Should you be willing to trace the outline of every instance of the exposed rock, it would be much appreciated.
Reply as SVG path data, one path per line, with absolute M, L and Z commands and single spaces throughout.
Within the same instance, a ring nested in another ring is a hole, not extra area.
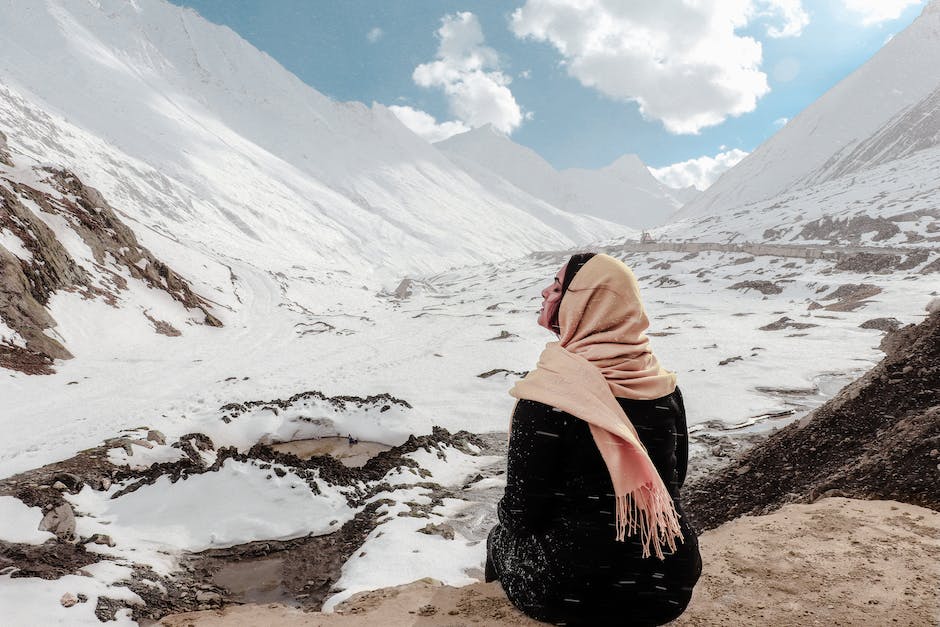
M 901 325 L 900 321 L 892 317 L 893 318 L 877 318 L 866 321 L 859 325 L 862 329 L 875 329 L 883 331 L 896 331 Z
M 490 341 L 508 339 L 514 337 L 518 337 L 517 335 L 509 332 L 503 329 L 498 335 L 487 339 L 487 341 Z
M 792 321 L 789 317 L 784 316 L 778 320 L 765 326 L 759 327 L 759 330 L 766 331 L 772 331 L 781 330 L 789 328 L 798 329 L 804 329 L 819 326 L 812 323 L 801 323 Z
M 758 291 L 765 295 L 775 295 L 783 292 L 783 288 L 770 281 L 754 280 L 749 280 L 745 281 L 739 282 L 728 287 L 727 289 L 739 289 L 744 290 L 753 289 Z
M 865 252 L 860 252 L 844 258 L 834 265 L 834 269 L 839 271 L 863 273 L 875 273 L 892 270 L 900 265 L 900 257 L 896 255 Z
M 927 250 L 918 250 L 907 255 L 904 260 L 895 267 L 896 270 L 909 270 L 914 268 L 917 266 L 922 264 L 928 260 L 930 256 L 930 252 Z
M 392 294 L 396 298 L 403 300 L 411 296 L 413 292 L 412 286 L 414 282 L 411 278 L 406 278 L 401 281 Z
M 279 411 L 300 403 L 312 400 L 318 400 L 330 405 L 338 412 L 344 412 L 352 410 L 377 409 L 381 412 L 388 411 L 393 405 L 408 409 L 413 408 L 407 401 L 392 396 L 386 393 L 362 397 L 344 395 L 334 396 L 327 396 L 318 391 L 308 391 L 296 394 L 286 399 L 277 399 L 269 401 L 256 400 L 239 403 L 229 403 L 220 408 L 221 420 L 226 423 L 230 423 L 246 412 L 256 409 L 266 409 L 277 415 Z
M 748 451 L 722 472 L 687 486 L 688 511 L 701 527 L 710 528 L 743 514 L 767 513 L 789 502 L 811 502 L 836 490 L 845 497 L 891 499 L 940 510 L 940 468 L 929 452 L 940 445 L 940 326 L 940 312 L 935 312 L 918 325 L 909 325 L 885 336 L 881 345 L 888 355 L 875 367 L 807 417 L 780 430 Z
M 501 368 L 497 368 L 475 375 L 479 378 L 485 379 L 502 373 L 505 377 L 513 376 L 521 378 L 527 375 L 529 371 L 514 371 Z
M 43 332 L 56 324 L 45 308 L 52 293 L 60 291 L 77 291 L 87 298 L 101 298 L 116 307 L 118 294 L 128 287 L 124 272 L 154 288 L 164 291 L 186 308 L 202 310 L 205 325 L 222 326 L 209 312 L 210 305 L 192 291 L 188 283 L 139 244 L 133 232 L 117 216 L 98 191 L 85 185 L 69 171 L 38 167 L 34 172 L 57 193 L 38 189 L 15 179 L 11 174 L 0 173 L 0 228 L 10 231 L 19 240 L 29 256 L 22 259 L 0 246 L 0 319 L 24 339 L 25 346 L 0 345 L 0 366 L 34 374 L 51 373 L 54 359 L 68 359 L 72 354 L 60 343 Z M 37 207 L 39 212 L 59 216 L 87 245 L 93 257 L 96 276 L 75 261 L 43 220 L 30 206 Z M 148 315 L 158 332 L 172 335 L 180 332 L 165 322 L 156 320 Z
M 827 295 L 821 298 L 821 300 L 837 300 L 837 302 L 825 306 L 825 310 L 842 312 L 855 310 L 867 304 L 869 298 L 873 297 L 881 293 L 882 289 L 877 286 L 870 284 L 844 284 L 834 290 Z
M 61 597 L 60 602 L 62 606 L 68 608 L 76 605 L 79 601 L 76 595 L 70 592 L 67 592 Z
M 14 165 L 8 148 L 6 135 L 0 132 L 0 164 L 2 164 L 11 167 Z
M 743 360 L 742 356 L 734 356 L 721 360 L 718 364 L 718 366 L 723 366 L 734 362 Z
M 806 223 L 799 234 L 797 239 L 816 240 L 827 240 L 835 242 L 847 242 L 858 243 L 863 234 L 874 232 L 873 241 L 880 241 L 888 239 L 901 232 L 900 228 L 893 222 L 887 219 L 879 217 L 874 218 L 866 215 L 857 215 L 843 220 L 835 219 L 828 216 Z
M 426 526 L 418 530 L 419 533 L 423 533 L 429 535 L 438 535 L 448 540 L 453 540 L 455 537 L 455 533 L 453 527 L 446 523 L 434 524 L 436 523 L 428 523 Z
M 928 274 L 938 272 L 940 272 L 940 256 L 939 256 L 922 268 L 919 272 L 923 274 Z
M 65 575 L 77 572 L 82 568 L 99 560 L 100 556 L 87 551 L 84 545 L 59 540 L 55 542 L 48 541 L 41 545 L 7 543 L 0 541 L 0 572 L 10 568 L 15 569 L 11 577 L 36 577 L 44 579 L 57 579 Z
M 69 540 L 74 537 L 75 527 L 75 520 L 74 513 L 71 506 L 65 502 L 48 511 L 45 515 L 40 523 L 39 529 L 43 531 L 48 531 L 65 540 Z
M 168 322 L 157 319 L 150 315 L 149 312 L 144 312 L 144 316 L 152 323 L 156 332 L 169 337 L 177 337 L 181 335 L 181 332 Z

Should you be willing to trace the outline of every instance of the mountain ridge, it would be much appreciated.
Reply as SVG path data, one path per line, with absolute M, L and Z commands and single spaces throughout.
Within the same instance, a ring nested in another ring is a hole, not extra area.
M 634 228 L 646 228 L 660 224 L 681 206 L 689 194 L 687 190 L 674 190 L 657 181 L 636 154 L 626 154 L 604 167 L 596 170 L 577 168 L 557 170 L 533 150 L 516 142 L 488 125 L 436 142 L 435 146 L 465 166 L 468 160 L 489 171 L 529 194 L 565 211 L 598 217 Z

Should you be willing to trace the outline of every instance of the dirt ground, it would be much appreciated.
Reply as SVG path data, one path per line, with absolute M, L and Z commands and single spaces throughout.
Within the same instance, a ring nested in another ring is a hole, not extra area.
M 767 624 L 846 626 L 892 625 L 924 627 L 940 624 L 940 512 L 892 501 L 870 501 L 829 497 L 813 504 L 790 504 L 769 515 L 738 518 L 700 536 L 705 569 L 687 612 L 672 625 L 701 627 Z M 202 627 L 274 624 L 286 626 L 388 626 L 537 625 L 511 607 L 498 584 L 479 584 L 455 589 L 427 579 L 406 585 L 363 593 L 338 606 L 336 614 L 308 613 L 281 605 L 246 605 L 166 617 L 159 624 L 168 627 Z

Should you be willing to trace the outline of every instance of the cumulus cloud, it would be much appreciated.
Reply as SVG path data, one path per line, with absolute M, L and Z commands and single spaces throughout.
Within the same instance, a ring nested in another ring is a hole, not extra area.
M 843 0 L 843 5 L 849 10 L 860 15 L 864 25 L 871 25 L 896 19 L 909 7 L 922 4 L 924 0 Z
M 780 117 L 773 122 L 773 125 L 778 129 L 783 127 L 789 122 L 789 118 L 785 117 Z
M 498 55 L 495 50 L 484 45 L 484 38 L 479 21 L 473 13 L 463 12 L 445 16 L 438 31 L 439 47 L 434 61 L 417 66 L 411 76 L 417 85 L 428 88 L 441 88 L 445 93 L 451 113 L 464 124 L 475 127 L 491 124 L 497 129 L 508 134 L 518 127 L 525 118 L 509 87 L 512 79 L 500 71 Z
M 644 118 L 662 121 L 667 131 L 678 134 L 696 134 L 703 128 L 719 124 L 727 118 L 753 111 L 759 98 L 769 92 L 767 77 L 761 70 L 762 45 L 753 38 L 735 32 L 755 20 L 782 20 L 768 29 L 768 36 L 797 36 L 809 19 L 798 0 L 701 0 L 693 3 L 680 0 L 647 0 L 627 2 L 620 0 L 528 0 L 511 15 L 511 28 L 517 37 L 550 43 L 559 51 L 569 74 L 585 85 L 617 100 L 636 102 Z
M 737 149 L 732 149 L 720 153 L 714 156 L 705 156 L 677 163 L 661 168 L 649 168 L 654 177 L 667 186 L 675 188 L 684 188 L 691 185 L 700 190 L 705 190 L 724 172 L 734 166 L 750 153 Z
M 415 109 L 409 106 L 392 105 L 388 107 L 404 125 L 415 133 L 431 143 L 444 140 L 454 135 L 465 132 L 471 129 L 460 121 L 447 121 L 440 123 L 431 115 L 424 111 Z
M 809 16 L 802 8 L 801 0 L 765 0 L 757 2 L 758 12 L 781 17 L 784 23 L 780 26 L 769 25 L 766 30 L 769 37 L 778 38 L 799 36 L 810 21 Z
M 366 39 L 371 43 L 375 43 L 383 37 L 384 33 L 382 29 L 378 27 L 374 27 L 368 31 L 366 35 Z

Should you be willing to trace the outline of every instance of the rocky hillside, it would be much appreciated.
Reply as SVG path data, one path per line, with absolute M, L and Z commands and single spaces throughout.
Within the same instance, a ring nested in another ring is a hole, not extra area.
M 17 167 L 7 148 L 5 136 L 0 132 L 0 366 L 34 374 L 50 374 L 54 359 L 66 359 L 72 356 L 62 342 L 46 334 L 57 323 L 47 307 L 56 292 L 77 292 L 87 299 L 100 298 L 112 306 L 119 307 L 122 292 L 129 290 L 129 282 L 137 281 L 150 288 L 162 291 L 185 308 L 201 312 L 195 321 L 212 326 L 222 325 L 209 311 L 209 303 L 193 292 L 189 284 L 138 242 L 132 230 L 123 223 L 98 191 L 85 185 L 69 171 L 47 167 Z M 158 333 L 179 336 L 180 330 L 144 311 Z
M 822 497 L 837 496 L 871 499 L 890 499 L 940 510 L 940 309 L 932 305 L 933 312 L 921 323 L 904 327 L 885 336 L 881 344 L 886 356 L 877 366 L 804 419 L 786 427 L 746 453 L 720 473 L 687 487 L 688 510 L 701 528 L 709 529 L 744 514 L 764 514 L 790 502 L 813 502 Z

